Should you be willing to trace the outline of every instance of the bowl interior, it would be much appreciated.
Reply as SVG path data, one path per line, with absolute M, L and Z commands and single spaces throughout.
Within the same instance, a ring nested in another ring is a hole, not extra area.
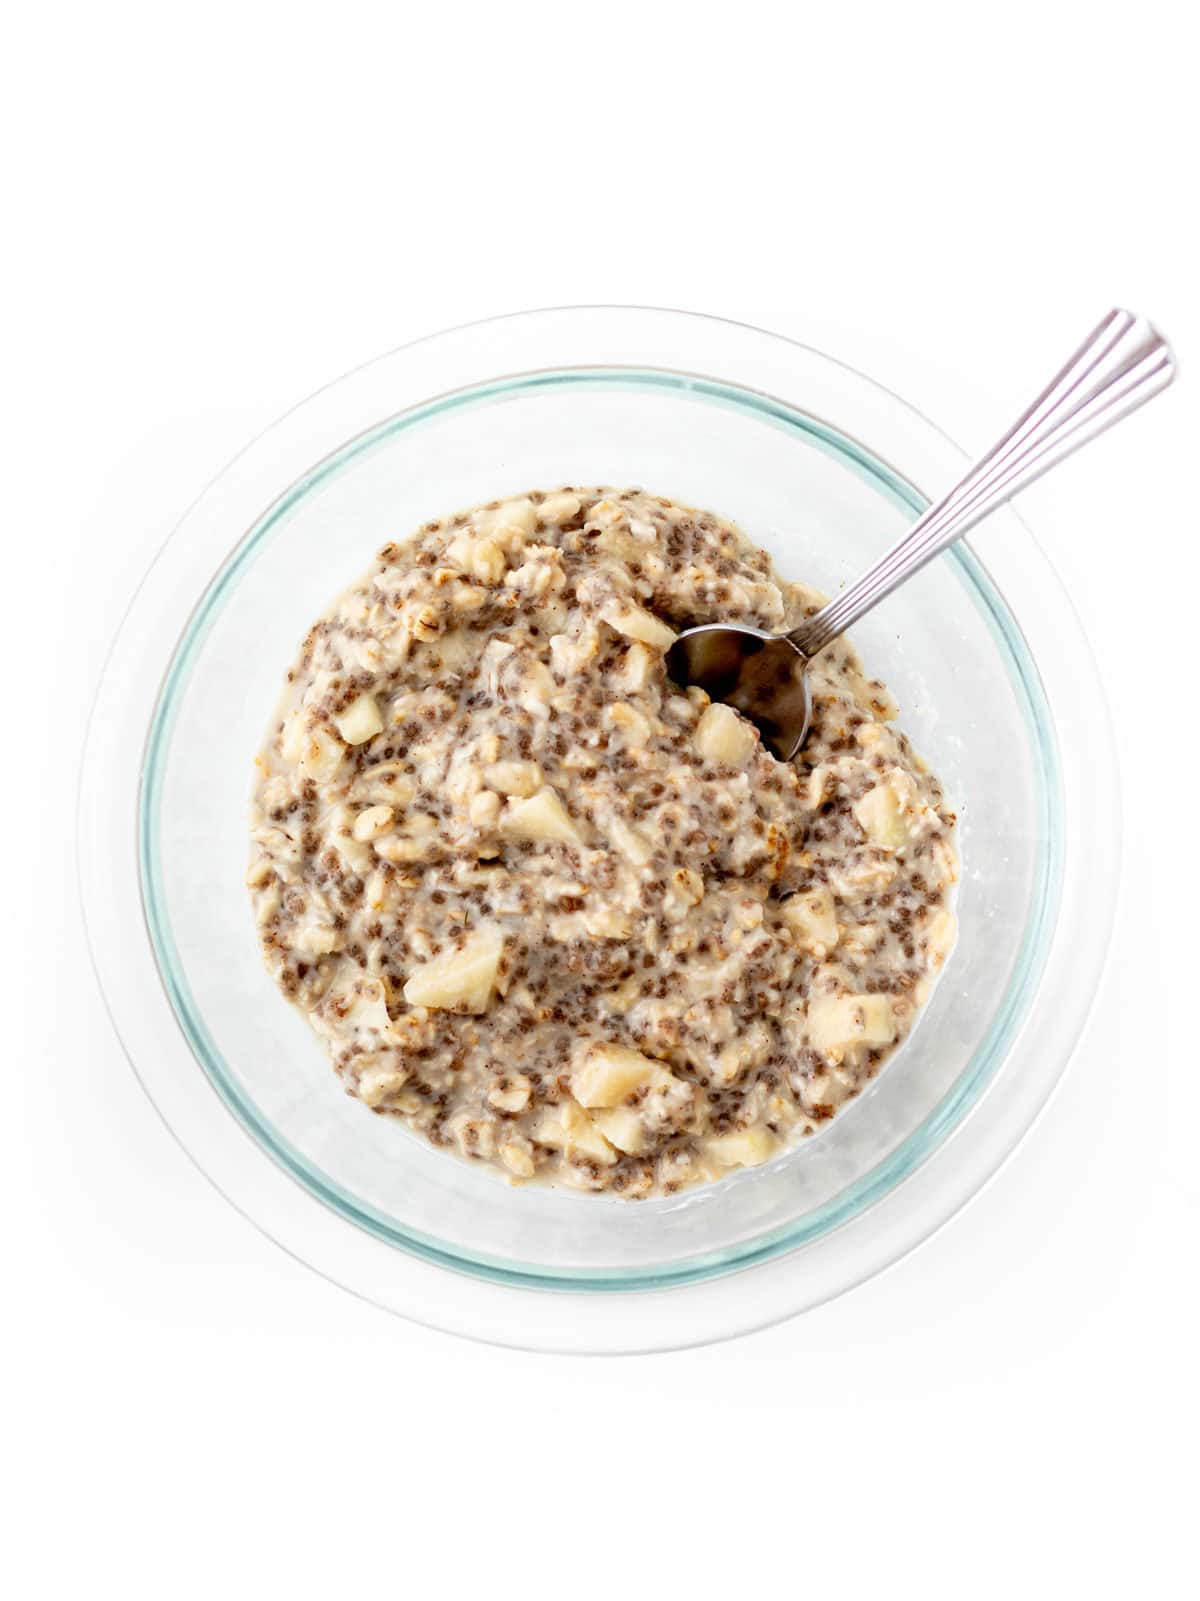
M 618 1289 L 681 1281 L 740 1266 L 824 1233 L 889 1191 L 950 1131 L 983 1091 L 1025 1013 L 1053 912 L 1049 845 L 1056 827 L 1053 737 L 1036 672 L 1012 616 L 981 565 L 964 547 L 923 571 L 854 633 L 868 669 L 888 682 L 901 707 L 901 723 L 943 781 L 961 819 L 960 942 L 916 1031 L 873 1086 L 823 1130 L 764 1168 L 676 1198 L 639 1203 L 504 1185 L 489 1173 L 448 1156 L 344 1095 L 315 1036 L 277 992 L 261 963 L 244 883 L 250 769 L 298 641 L 331 599 L 365 568 L 378 545 L 407 535 L 422 521 L 500 495 L 573 483 L 631 484 L 730 516 L 771 553 L 782 573 L 834 591 L 902 531 L 924 502 L 899 475 L 833 426 L 780 401 L 730 384 L 658 370 L 573 369 L 525 374 L 456 392 L 387 420 L 342 448 L 290 488 L 244 536 L 198 604 L 163 684 L 147 745 L 139 818 L 143 894 L 154 950 L 170 1000 L 199 1065 L 252 1136 L 299 1181 L 342 1214 L 394 1244 L 470 1270 L 511 1280 Z

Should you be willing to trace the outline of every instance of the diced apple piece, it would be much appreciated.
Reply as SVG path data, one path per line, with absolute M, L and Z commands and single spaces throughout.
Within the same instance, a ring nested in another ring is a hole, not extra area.
M 694 743 L 701 756 L 714 764 L 741 767 L 749 760 L 757 744 L 757 735 L 752 725 L 736 713 L 732 707 L 720 702 L 710 705 L 703 713 L 696 727 Z
M 662 1075 L 671 1076 L 662 1064 L 633 1049 L 604 1043 L 596 1043 L 590 1047 L 572 1077 L 572 1093 L 581 1106 L 607 1108 L 617 1106 L 636 1090 L 649 1085 Z
M 551 663 L 555 671 L 564 677 L 568 678 L 586 669 L 598 654 L 599 647 L 598 632 L 593 624 L 578 629 L 557 633 L 549 641 Z
M 536 1143 L 560 1150 L 565 1148 L 567 1141 L 567 1130 L 562 1116 L 563 1108 L 559 1107 L 545 1110 L 530 1132 L 532 1138 Z
M 893 853 L 902 850 L 911 837 L 910 822 L 914 814 L 915 787 L 910 776 L 894 768 L 882 781 L 864 794 L 853 807 L 855 817 L 872 843 Z
M 365 743 L 381 732 L 384 724 L 377 704 L 372 694 L 363 692 L 335 719 L 335 725 L 343 740 L 352 747 Z
M 875 922 L 849 924 L 845 937 L 839 941 L 838 950 L 844 960 L 849 960 L 853 963 L 860 962 L 878 948 L 880 941 L 886 930 L 886 925 Z
M 361 1070 L 358 1080 L 359 1097 L 369 1106 L 374 1108 L 405 1085 L 409 1076 L 407 1071 L 386 1065 L 377 1065 Z
M 536 718 L 545 720 L 549 715 L 550 703 L 554 695 L 555 685 L 551 672 L 544 664 L 525 651 L 518 657 L 519 671 L 513 696 L 516 704 Z
M 644 1150 L 649 1142 L 644 1122 L 634 1109 L 625 1107 L 615 1107 L 593 1113 L 592 1122 L 606 1140 L 620 1151 L 627 1154 L 638 1154 Z
M 750 1024 L 742 1030 L 720 1050 L 715 1060 L 715 1076 L 718 1082 L 727 1085 L 736 1082 L 749 1068 L 759 1066 L 770 1053 L 772 1046 L 771 1034 L 761 1019 Z
M 377 979 L 367 979 L 356 983 L 351 989 L 331 996 L 327 1004 L 334 1016 L 343 1021 L 349 1021 L 358 1028 L 366 1028 L 381 1031 L 386 1030 L 390 1023 L 383 983 Z
M 705 1143 L 705 1148 L 709 1156 L 719 1164 L 726 1167 L 751 1167 L 763 1164 L 774 1152 L 777 1142 L 770 1132 L 762 1128 L 751 1128 L 711 1137 Z
M 485 514 L 489 526 L 496 529 L 515 529 L 528 536 L 534 532 L 537 524 L 537 510 L 528 498 L 520 498 L 504 502 L 492 512 Z
M 516 1113 L 522 1112 L 527 1108 L 532 1091 L 532 1083 L 526 1075 L 517 1073 L 501 1075 L 488 1089 L 486 1098 L 491 1105 L 501 1111 Z
M 801 780 L 801 793 L 804 805 L 811 810 L 816 810 L 826 798 L 833 775 L 832 766 L 820 764 L 808 773 L 807 780 Z
M 445 546 L 443 559 L 453 567 L 470 574 L 475 541 L 471 529 L 465 529 Z
M 608 722 L 619 731 L 626 746 L 630 749 L 638 750 L 645 747 L 651 735 L 651 728 L 647 719 L 638 711 L 626 702 L 616 702 L 607 708 L 606 717 Z
M 491 1119 L 475 1117 L 461 1112 L 449 1121 L 448 1128 L 462 1154 L 486 1159 L 491 1159 L 496 1154 L 497 1124 Z
M 511 1137 L 500 1146 L 499 1153 L 500 1159 L 515 1179 L 521 1180 L 531 1178 L 535 1171 L 535 1165 L 531 1149 L 526 1141 Z
M 332 777 L 343 759 L 344 747 L 321 727 L 305 730 L 301 745 L 301 753 L 297 763 L 298 769 L 304 777 L 322 784 Z
M 567 1139 L 565 1153 L 568 1159 L 578 1155 L 607 1166 L 615 1163 L 618 1159 L 617 1153 L 595 1125 L 590 1117 L 575 1107 L 568 1107 L 566 1111 Z
M 328 815 L 328 836 L 330 844 L 340 859 L 348 875 L 367 875 L 375 865 L 376 859 L 371 843 L 356 840 L 352 832 L 356 815 L 349 807 L 339 806 L 331 809 Z
M 342 938 L 338 930 L 329 925 L 319 924 L 309 924 L 298 932 L 294 941 L 296 948 L 309 955 L 318 957 L 330 954 L 342 944 Z
M 839 936 L 832 895 L 827 888 L 821 887 L 789 897 L 781 906 L 781 915 L 801 947 L 819 958 L 823 957 L 837 945 Z
M 476 543 L 470 557 L 470 566 L 473 576 L 482 583 L 493 586 L 499 584 L 504 575 L 506 567 L 506 559 L 503 551 L 496 541 L 490 538 L 483 538 Z
M 510 799 L 500 821 L 500 832 L 512 838 L 538 842 L 564 842 L 581 845 L 581 837 L 555 791 L 547 785 L 528 799 Z
M 460 949 L 448 951 L 417 968 L 404 986 L 404 996 L 409 1005 L 479 1014 L 486 1009 L 491 997 L 504 944 L 503 933 L 496 927 L 484 927 L 473 932 Z
M 570 520 L 579 512 L 581 504 L 579 497 L 571 493 L 560 492 L 547 496 L 538 508 L 538 513 L 543 523 L 551 526 L 558 527 Z
M 643 643 L 633 642 L 628 648 L 624 658 L 618 670 L 613 673 L 611 680 L 615 688 L 623 692 L 636 694 L 644 690 L 650 681 L 650 672 L 654 659 L 650 650 Z
M 541 784 L 541 774 L 538 765 L 530 761 L 503 760 L 491 763 L 484 769 L 483 780 L 488 788 L 504 795 L 526 798 L 532 796 Z
M 260 885 L 255 910 L 255 918 L 257 926 L 265 929 L 276 916 L 281 906 L 282 894 L 277 881 L 264 891 Z M 266 863 L 268 870 L 271 864 Z
M 661 651 L 666 651 L 675 640 L 675 632 L 666 624 L 641 607 L 628 603 L 614 601 L 609 603 L 601 613 L 604 620 L 613 628 L 627 637 Z
M 499 820 L 501 803 L 499 795 L 490 790 L 484 789 L 472 795 L 468 803 L 468 816 L 472 827 L 484 831 L 494 828 Z
M 641 833 L 617 817 L 613 817 L 608 826 L 608 833 L 614 847 L 635 866 L 643 866 L 649 861 L 653 853 L 650 844 Z
M 810 1001 L 807 1017 L 808 1036 L 813 1047 L 832 1061 L 839 1062 L 846 1051 L 858 1046 L 876 1048 L 892 1043 L 896 1034 L 896 1024 L 890 997 L 883 994 L 862 995 L 819 996 Z
M 566 1103 L 560 1107 L 546 1110 L 532 1132 L 532 1139 L 538 1143 L 562 1150 L 568 1158 L 578 1155 L 605 1165 L 611 1165 L 618 1160 L 616 1151 L 602 1135 L 586 1112 L 572 1103 Z
M 505 502 L 494 508 L 476 513 L 472 519 L 472 528 L 475 533 L 489 538 L 510 557 L 516 557 L 536 528 L 537 520 L 536 509 L 527 497 Z M 457 552 L 462 536 L 450 548 Z

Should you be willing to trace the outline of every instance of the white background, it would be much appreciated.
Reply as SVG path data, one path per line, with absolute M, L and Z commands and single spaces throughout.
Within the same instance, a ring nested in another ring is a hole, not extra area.
M 1198 1207 L 1196 469 L 1200 347 L 1197 301 L 1195 60 L 1174 0 L 1138 4 L 632 5 L 112 4 L 24 6 L 6 28 L 1 59 L 4 503 L 5 1096 L 0 1107 L 0 1216 L 10 1297 L 1 1321 L 2 1585 L 13 1597 L 323 1595 L 487 1593 L 511 1596 L 813 1592 L 834 1596 L 1194 1595 Z M 1070 589 L 1101 654 L 1125 762 L 1126 872 L 1113 957 L 1087 1036 L 1053 1105 L 995 1183 L 933 1242 L 879 1280 L 798 1322 L 715 1350 L 615 1361 L 520 1356 L 429 1333 L 353 1301 L 267 1244 L 211 1190 L 155 1118 L 113 1040 L 82 950 L 70 864 L 76 756 L 102 655 L 137 578 L 189 501 L 245 440 L 324 380 L 405 339 L 488 312 L 592 299 L 681 305 L 763 323 L 844 357 L 897 389 L 969 446 L 980 447 L 1111 302 L 1145 311 L 1173 336 L 1188 373 L 1173 392 L 1027 496 L 1023 508 Z

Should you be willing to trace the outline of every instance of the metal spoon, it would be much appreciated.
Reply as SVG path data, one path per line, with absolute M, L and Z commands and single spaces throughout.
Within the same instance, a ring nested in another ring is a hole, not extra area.
M 792 760 L 803 744 L 812 718 L 808 671 L 812 658 L 933 558 L 1060 461 L 1169 386 L 1178 370 L 1170 348 L 1148 321 L 1118 308 L 1110 312 L 1053 380 L 990 451 L 980 459 L 868 571 L 790 634 L 772 635 L 744 625 L 709 624 L 682 632 L 667 655 L 668 672 L 679 685 L 698 684 L 714 699 L 728 702 L 757 724 L 764 739 L 781 759 Z

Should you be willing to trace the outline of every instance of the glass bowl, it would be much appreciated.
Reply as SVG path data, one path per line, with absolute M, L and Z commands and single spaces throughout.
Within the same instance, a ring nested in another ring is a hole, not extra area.
M 345 1095 L 305 1021 L 282 1000 L 262 965 L 244 884 L 250 767 L 297 643 L 331 598 L 365 569 L 375 549 L 428 519 L 490 498 L 570 483 L 634 484 L 737 520 L 788 575 L 833 591 L 863 568 L 961 470 L 962 456 L 938 430 L 890 393 L 826 356 L 756 329 L 691 314 L 635 308 L 571 308 L 528 313 L 451 330 L 378 359 L 299 406 L 240 455 L 195 504 L 155 561 L 124 620 L 100 687 L 85 754 L 80 813 L 81 888 L 95 965 L 118 1032 L 147 1091 L 185 1148 L 228 1197 L 283 1246 L 335 1280 L 389 1308 L 454 1332 L 547 1349 L 622 1351 L 700 1343 L 774 1320 L 834 1295 L 914 1246 L 983 1184 L 1030 1123 L 1064 1068 L 1098 979 L 1112 918 L 1119 832 L 1111 739 L 1095 670 L 1067 600 L 1022 523 L 1006 511 L 896 594 L 854 633 L 869 670 L 891 686 L 905 729 L 942 779 L 960 816 L 959 943 L 916 1031 L 868 1090 L 814 1137 L 763 1167 L 672 1198 L 636 1203 L 503 1182 L 434 1148 Z

